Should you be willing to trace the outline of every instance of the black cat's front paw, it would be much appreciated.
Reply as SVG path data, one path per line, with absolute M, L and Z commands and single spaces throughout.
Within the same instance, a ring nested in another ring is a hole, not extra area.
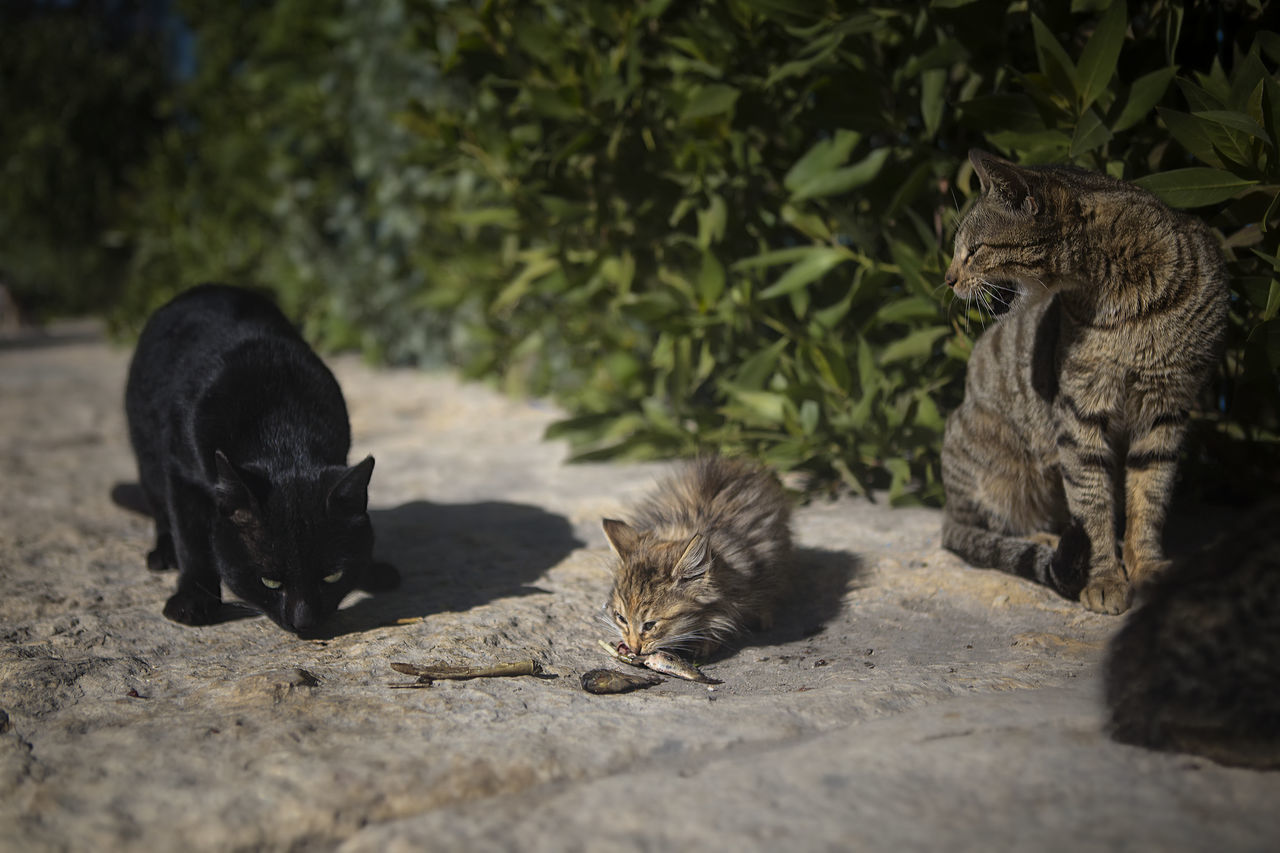
M 358 587 L 364 591 L 373 593 L 388 591 L 399 586 L 401 579 L 400 573 L 392 564 L 384 562 L 373 562 L 369 567 Z
M 216 621 L 221 607 L 221 601 L 203 593 L 193 594 L 180 591 L 169 598 L 163 610 L 164 615 L 171 620 L 183 624 L 195 626 L 211 624 Z
M 161 572 L 176 568 L 177 564 L 172 538 L 166 534 L 157 538 L 156 545 L 146 556 L 146 563 L 149 570 L 155 572 Z

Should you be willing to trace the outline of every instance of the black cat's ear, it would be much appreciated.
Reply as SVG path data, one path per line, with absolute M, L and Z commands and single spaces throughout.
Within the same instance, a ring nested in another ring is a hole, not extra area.
M 242 513 L 255 514 L 257 506 L 257 501 L 242 475 L 220 449 L 214 452 L 217 477 L 214 487 L 215 502 L 219 512 L 223 517 L 230 518 Z
M 1040 211 L 1040 203 L 1031 186 L 1030 174 L 1026 169 L 1001 158 L 979 149 L 970 149 L 969 158 L 979 179 L 981 191 L 986 195 L 996 198 L 1012 208 L 1033 216 Z
M 695 534 L 690 540 L 672 572 L 673 581 L 687 581 L 699 578 L 706 574 L 711 564 L 711 554 L 706 537 L 700 534 Z
M 349 468 L 331 489 L 326 499 L 326 508 L 329 516 L 335 518 L 359 516 L 367 512 L 368 502 L 368 487 L 374 466 L 374 457 L 368 456 L 358 464 Z
M 606 518 L 602 520 L 602 526 L 606 537 L 617 554 L 625 560 L 634 552 L 639 542 L 639 534 L 634 528 L 620 520 Z

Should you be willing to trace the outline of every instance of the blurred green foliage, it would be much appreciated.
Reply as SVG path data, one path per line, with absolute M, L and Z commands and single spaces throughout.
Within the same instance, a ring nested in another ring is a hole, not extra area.
M 143 28 L 126 28 L 106 14 L 105 3 L 53 4 L 29 0 L 5 0 L 0 6 L 0 280 L 28 315 L 36 319 L 50 312 L 83 312 L 102 308 L 119 294 L 129 259 L 129 236 L 125 224 L 133 198 L 129 172 L 147 160 L 150 142 L 162 127 L 163 102 L 170 85 L 163 41 Z
M 269 285 L 322 347 L 357 347 L 377 358 L 422 363 L 448 361 L 517 392 L 553 395 L 573 416 L 551 428 L 586 459 L 667 456 L 709 447 L 744 452 L 855 490 L 885 489 L 896 503 L 940 500 L 938 454 L 944 415 L 957 403 L 970 342 L 990 320 L 952 302 L 941 285 L 955 225 L 976 189 L 964 153 L 975 144 L 1027 162 L 1072 162 L 1142 183 L 1176 206 L 1193 208 L 1223 233 L 1235 277 L 1230 351 L 1199 416 L 1198 470 L 1274 451 L 1280 416 L 1280 201 L 1280 94 L 1275 79 L 1280 40 L 1260 25 L 1267 3 L 1151 0 L 840 2 L 833 0 L 647 0 L 283 0 L 252 5 L 190 0 L 178 4 L 197 36 L 198 72 L 166 100 L 167 125 L 135 180 L 127 228 L 132 278 L 115 319 L 133 328 L 159 303 L 192 282 L 212 278 Z

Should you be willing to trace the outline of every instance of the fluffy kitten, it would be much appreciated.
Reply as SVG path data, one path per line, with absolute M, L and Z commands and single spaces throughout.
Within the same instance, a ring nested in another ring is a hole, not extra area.
M 1110 645 L 1106 668 L 1106 693 L 1112 736 L 1119 741 L 1159 749 L 1196 753 L 1225 764 L 1280 769 L 1280 504 L 1275 503 L 1247 516 L 1240 530 L 1194 558 L 1184 560 L 1150 585 L 1143 604 L 1130 616 Z
M 373 457 L 347 468 L 350 433 L 346 406 L 337 381 L 274 304 L 250 291 L 206 284 L 187 291 L 153 313 L 142 332 L 130 366 L 125 398 L 130 437 L 137 460 L 141 485 L 156 522 L 156 546 L 146 557 L 151 570 L 179 569 L 178 588 L 163 610 L 168 618 L 192 626 L 217 621 L 222 585 L 290 631 L 304 631 L 332 613 L 352 588 L 386 589 L 399 581 L 394 567 L 372 563 L 373 531 L 367 512 L 367 488 L 374 464 Z
M 1200 220 L 1171 210 L 1148 192 L 1104 175 L 1064 166 L 1021 167 L 977 150 L 969 154 L 981 183 L 981 195 L 959 227 L 946 281 L 961 298 L 989 295 L 1013 305 L 976 343 L 967 368 L 964 403 L 948 418 L 941 457 L 946 504 L 942 543 L 972 564 L 1014 573 L 1042 582 L 1100 612 L 1119 613 L 1128 607 L 1135 587 L 1155 577 L 1166 566 L 1161 535 L 1189 413 L 1220 354 L 1225 330 L 1228 288 L 1223 256 L 1212 233 Z M 1117 517 L 1123 506 L 1123 564 L 1118 553 Z
M 703 656 L 746 627 L 768 628 L 790 560 L 790 501 L 772 474 L 741 460 L 707 456 L 698 459 L 664 482 L 634 511 L 632 524 L 608 518 L 603 521 L 604 532 L 620 559 L 603 617 L 633 653 L 648 654 L 660 649 L 681 649 Z

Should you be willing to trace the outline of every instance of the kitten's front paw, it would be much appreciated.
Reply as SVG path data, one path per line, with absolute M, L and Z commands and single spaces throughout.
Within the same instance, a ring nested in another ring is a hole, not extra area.
M 1092 579 L 1081 592 L 1080 600 L 1087 608 L 1095 612 L 1113 615 L 1121 613 L 1128 609 L 1132 600 L 1132 588 L 1125 579 L 1109 576 Z
M 171 620 L 183 624 L 195 626 L 211 624 L 215 621 L 221 606 L 221 601 L 204 594 L 194 595 L 180 591 L 169 598 L 164 608 L 163 614 Z
M 399 586 L 401 579 L 400 573 L 392 564 L 384 562 L 373 562 L 370 566 L 358 588 L 368 592 L 384 592 L 395 588 Z

